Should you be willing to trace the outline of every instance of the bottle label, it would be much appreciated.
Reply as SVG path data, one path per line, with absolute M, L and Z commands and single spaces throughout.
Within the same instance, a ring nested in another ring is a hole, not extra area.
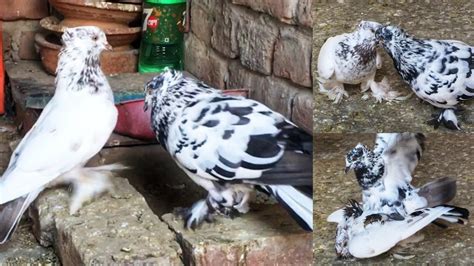
M 174 44 L 182 41 L 184 29 L 184 19 L 186 4 L 160 5 L 152 5 L 145 3 L 143 11 L 143 23 L 142 28 L 144 41 L 148 43 L 159 44 Z

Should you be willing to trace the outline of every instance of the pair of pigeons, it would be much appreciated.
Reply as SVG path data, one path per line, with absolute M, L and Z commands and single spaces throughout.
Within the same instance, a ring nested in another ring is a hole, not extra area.
M 382 60 L 377 48 L 381 44 L 392 59 L 395 67 L 402 78 L 419 98 L 442 110 L 430 123 L 437 128 L 441 123 L 448 128 L 457 130 L 461 129 L 455 113 L 459 110 L 458 103 L 474 98 L 474 47 L 462 42 L 453 40 L 444 40 L 422 39 L 412 36 L 399 27 L 393 26 L 384 26 L 376 22 L 362 21 L 354 32 L 340 35 L 329 38 L 321 48 L 318 60 L 318 68 L 320 87 L 320 91 L 326 94 L 336 103 L 340 102 L 344 96 L 348 96 L 343 84 L 361 84 L 361 89 L 364 93 L 370 88 L 377 101 L 404 100 L 406 97 L 395 91 L 391 90 L 385 77 L 381 82 L 375 82 L 375 72 L 382 67 Z
M 350 170 L 354 171 L 356 179 L 362 191 L 362 202 L 352 200 L 342 209 L 336 211 L 328 217 L 328 221 L 337 223 L 335 247 L 337 255 L 341 257 L 348 257 L 367 258 L 376 256 L 389 250 L 399 242 L 408 238 L 431 223 L 445 227 L 444 222 L 466 224 L 469 216 L 469 211 L 464 208 L 453 206 L 446 204 L 456 195 L 456 180 L 452 178 L 441 178 L 426 184 L 420 188 L 416 188 L 411 184 L 413 172 L 421 157 L 424 147 L 424 135 L 411 133 L 378 133 L 373 151 L 360 143 L 346 155 L 346 173 Z
M 312 230 L 312 137 L 279 114 L 258 102 L 240 97 L 229 96 L 200 82 L 183 77 L 182 73 L 170 70 L 152 79 L 145 87 L 145 108 L 152 108 L 151 117 L 153 128 L 160 143 L 192 180 L 208 191 L 208 196 L 183 212 L 186 228 L 194 228 L 204 221 L 211 221 L 214 214 L 230 216 L 236 213 L 246 213 L 249 209 L 249 196 L 253 189 L 259 189 L 275 197 L 305 230 Z M 63 44 L 58 63 L 55 94 L 43 111 L 35 124 L 22 140 L 13 153 L 9 165 L 0 180 L 0 244 L 5 243 L 11 236 L 27 208 L 45 188 L 63 183 L 72 184 L 73 192 L 70 204 L 70 214 L 77 212 L 84 202 L 105 191 L 110 187 L 109 177 L 113 171 L 124 169 L 120 164 L 107 165 L 96 167 L 84 167 L 88 160 L 101 150 L 115 127 L 118 115 L 111 88 L 100 67 L 99 56 L 104 49 L 111 49 L 103 32 L 98 27 L 79 27 L 66 30 L 62 37 Z

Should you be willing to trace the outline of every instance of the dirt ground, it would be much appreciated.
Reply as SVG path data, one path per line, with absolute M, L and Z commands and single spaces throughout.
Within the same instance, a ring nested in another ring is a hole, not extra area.
M 314 169 L 315 227 L 313 242 L 314 252 L 313 256 L 314 262 L 320 265 L 356 263 L 395 263 L 414 264 L 418 265 L 424 263 L 466 265 L 474 261 L 474 227 L 472 223 L 465 226 L 454 225 L 444 229 L 431 225 L 421 231 L 418 235 L 424 235 L 424 239 L 417 243 L 403 247 L 398 246 L 390 251 L 375 258 L 366 260 L 343 260 L 337 259 L 334 249 L 334 243 L 336 224 L 326 222 L 328 215 L 340 208 L 350 199 L 361 200 L 361 193 L 353 173 L 344 174 L 345 163 L 344 158 L 345 154 L 359 142 L 372 147 L 375 139 L 375 134 L 315 134 L 315 148 L 317 152 L 314 158 Z M 464 207 L 473 212 L 474 178 L 472 171 L 474 164 L 471 159 L 474 142 L 474 134 L 427 134 L 426 149 L 418 166 L 415 171 L 413 182 L 417 187 L 439 177 L 448 176 L 457 178 L 457 194 L 455 198 L 450 204 Z M 400 259 L 400 255 L 407 260 Z
M 323 1 L 314 5 L 313 15 L 315 23 L 313 30 L 313 77 L 317 78 L 317 59 L 320 48 L 327 38 L 339 34 L 353 31 L 361 20 L 372 20 L 384 24 L 392 24 L 400 26 L 413 35 L 424 38 L 445 39 L 455 39 L 474 45 L 474 1 L 467 0 L 439 1 L 376 1 L 346 0 L 342 1 Z M 358 86 L 346 86 L 346 91 L 351 95 L 336 106 L 326 96 L 318 93 L 318 84 L 315 78 L 314 98 L 316 108 L 314 114 L 314 128 L 316 132 L 379 132 L 383 131 L 444 132 L 450 131 L 441 126 L 437 131 L 426 123 L 437 110 L 427 103 L 421 101 L 414 94 L 410 99 L 397 103 L 376 103 L 373 97 L 367 100 L 361 100 L 362 94 Z M 384 51 L 383 68 L 377 72 L 377 81 L 381 80 L 386 75 L 393 89 L 401 92 L 405 95 L 411 92 L 409 86 L 403 82 L 396 71 L 390 58 Z M 466 110 L 457 117 L 464 132 L 474 132 L 474 105 L 472 100 L 462 105 Z

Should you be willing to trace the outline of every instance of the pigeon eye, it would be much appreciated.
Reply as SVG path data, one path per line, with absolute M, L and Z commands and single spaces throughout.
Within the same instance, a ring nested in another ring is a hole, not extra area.
M 98 36 L 96 35 L 95 35 L 92 37 L 93 41 L 97 41 L 98 40 Z

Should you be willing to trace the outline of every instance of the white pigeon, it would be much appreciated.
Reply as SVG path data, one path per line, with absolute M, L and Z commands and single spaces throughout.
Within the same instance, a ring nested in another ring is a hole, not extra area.
M 354 32 L 343 34 L 328 38 L 321 48 L 318 58 L 318 76 L 320 92 L 328 95 L 329 99 L 334 101 L 334 103 L 338 103 L 342 100 L 344 96 L 348 97 L 348 93 L 344 90 L 344 84 L 360 84 L 362 92 L 366 92 L 370 88 L 377 102 L 384 100 L 390 101 L 406 99 L 398 92 L 391 90 L 386 77 L 379 83 L 375 81 L 376 70 L 382 68 L 382 59 L 377 49 L 378 42 L 375 37 L 375 31 L 383 25 L 376 22 L 366 21 L 362 21 Z
M 400 28 L 395 26 L 386 26 L 379 28 L 376 32 L 377 39 L 381 41 L 385 49 L 391 57 L 395 67 L 404 81 L 410 85 L 412 89 L 418 97 L 434 106 L 442 109 L 441 113 L 433 120 L 429 121 L 437 128 L 442 123 L 449 129 L 461 129 L 456 116 L 457 106 L 460 102 L 474 98 L 474 47 L 459 41 L 451 40 L 443 40 L 421 39 L 413 37 Z
M 377 256 L 391 249 L 399 242 L 408 238 L 425 227 L 432 223 L 445 227 L 439 223 L 440 220 L 452 223 L 467 224 L 469 213 L 467 209 L 448 205 L 441 205 L 429 208 L 421 208 L 416 211 L 406 215 L 401 219 L 394 219 L 386 214 L 371 210 L 364 210 L 357 202 L 353 201 L 343 210 L 342 215 L 339 213 L 328 217 L 328 221 L 338 223 L 336 237 L 336 251 L 338 256 L 346 258 L 352 256 L 358 258 L 368 258 Z
M 363 145 L 359 144 L 346 155 L 346 170 L 353 169 L 363 193 L 363 200 L 361 204 L 353 200 L 344 208 L 333 213 L 328 217 L 328 221 L 338 223 L 336 238 L 336 251 L 339 256 L 346 257 L 352 256 L 360 258 L 373 257 L 387 251 L 400 241 L 409 237 L 423 228 L 439 219 L 454 223 L 466 224 L 469 214 L 468 210 L 456 206 L 442 205 L 453 199 L 456 191 L 455 180 L 450 178 L 442 178 L 427 184 L 418 190 L 411 185 L 412 174 L 421 156 L 424 143 L 424 136 L 420 134 L 404 133 L 383 133 L 377 135 L 375 148 L 373 152 Z
M 55 94 L 46 106 L 37 121 L 21 141 L 12 154 L 8 167 L 0 180 L 0 244 L 4 243 L 10 238 L 22 215 L 31 203 L 46 187 L 65 182 L 73 184 L 74 192 L 70 207 L 70 212 L 75 213 L 84 201 L 101 192 L 109 187 L 107 176 L 110 171 L 120 169 L 120 165 L 112 165 L 93 168 L 83 168 L 87 161 L 101 150 L 115 127 L 117 116 L 117 111 L 114 104 L 113 94 L 106 78 L 100 68 L 99 57 L 102 50 L 110 48 L 105 35 L 98 27 L 75 27 L 66 30 L 62 36 L 63 46 L 60 53 L 55 83 L 56 87 Z
M 151 119 L 154 130 L 160 143 L 193 181 L 208 191 L 207 199 L 199 201 L 183 213 L 186 228 L 195 228 L 203 222 L 211 220 L 213 212 L 231 217 L 233 213 L 245 213 L 249 210 L 248 201 L 250 192 L 256 187 L 274 196 L 290 213 L 303 228 L 309 230 L 313 228 L 312 173 L 312 137 L 279 114 L 260 103 L 246 98 L 226 95 L 202 83 L 183 76 L 181 72 L 169 70 L 152 79 L 145 88 L 146 95 L 145 108 L 152 108 Z

